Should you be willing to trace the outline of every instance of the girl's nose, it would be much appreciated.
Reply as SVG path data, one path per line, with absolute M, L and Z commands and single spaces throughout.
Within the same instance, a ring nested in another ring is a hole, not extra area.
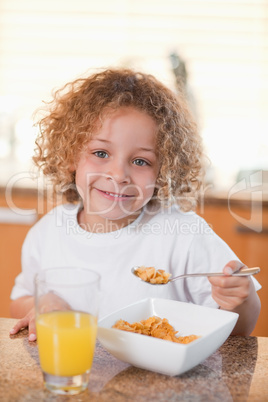
M 107 175 L 111 178 L 117 183 L 129 184 L 130 182 L 130 174 L 129 170 L 128 165 L 122 162 L 115 162 L 111 164 L 108 173 L 107 171 Z

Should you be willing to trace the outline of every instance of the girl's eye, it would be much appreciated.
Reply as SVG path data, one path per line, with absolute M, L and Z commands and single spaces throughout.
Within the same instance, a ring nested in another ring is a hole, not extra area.
M 138 166 L 144 166 L 148 165 L 148 162 L 144 161 L 146 160 L 140 159 L 135 159 L 133 163 Z
M 108 156 L 108 154 L 104 151 L 97 151 L 93 153 L 95 154 L 93 155 L 95 155 L 100 158 L 107 158 Z

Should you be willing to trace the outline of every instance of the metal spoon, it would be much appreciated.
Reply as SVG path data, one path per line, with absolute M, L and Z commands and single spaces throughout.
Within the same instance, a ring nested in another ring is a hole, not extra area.
M 152 283 L 142 280 L 138 275 L 136 271 L 139 267 L 137 266 L 131 269 L 132 274 L 139 278 L 141 280 L 151 285 L 165 285 L 169 283 L 170 282 L 176 281 L 177 279 L 181 279 L 191 277 L 201 277 L 220 276 L 229 276 L 221 272 L 200 273 L 185 274 L 174 277 L 170 279 L 165 283 Z M 245 276 L 254 275 L 261 271 L 259 267 L 248 268 L 244 267 L 246 268 L 242 268 L 237 271 L 233 272 L 230 276 Z

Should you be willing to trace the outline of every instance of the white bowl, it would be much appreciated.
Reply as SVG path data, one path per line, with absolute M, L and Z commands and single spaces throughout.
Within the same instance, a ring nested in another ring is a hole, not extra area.
M 134 366 L 144 369 L 172 376 L 181 374 L 189 370 L 203 361 L 216 351 L 224 342 L 230 334 L 234 327 L 238 318 L 238 314 L 225 311 L 172 300 L 148 298 L 121 309 L 101 319 L 98 324 L 98 338 L 103 347 L 109 352 L 117 358 Z M 178 333 L 179 337 L 193 334 L 201 337 L 188 344 L 180 344 L 144 335 L 124 331 L 112 328 L 117 320 L 122 319 L 132 323 L 149 318 L 154 315 L 158 316 L 161 318 L 167 318 L 170 323 Z

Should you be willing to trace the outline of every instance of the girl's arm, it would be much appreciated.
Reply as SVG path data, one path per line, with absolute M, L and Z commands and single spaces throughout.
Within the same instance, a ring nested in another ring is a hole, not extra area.
M 16 334 L 20 329 L 28 327 L 29 333 L 29 341 L 36 341 L 35 313 L 34 302 L 34 296 L 24 296 L 12 301 L 10 307 L 11 317 L 15 318 L 19 318 L 19 321 L 15 325 L 10 331 L 10 334 Z
M 226 277 L 209 277 L 209 280 L 212 286 L 212 297 L 219 305 L 221 309 L 238 313 L 239 317 L 235 327 L 231 335 L 238 335 L 249 336 L 254 329 L 260 312 L 261 304 L 252 280 L 250 277 L 238 277 L 230 276 L 231 273 L 244 266 L 243 264 L 238 261 L 231 261 L 224 267 L 223 271 L 226 275 Z

